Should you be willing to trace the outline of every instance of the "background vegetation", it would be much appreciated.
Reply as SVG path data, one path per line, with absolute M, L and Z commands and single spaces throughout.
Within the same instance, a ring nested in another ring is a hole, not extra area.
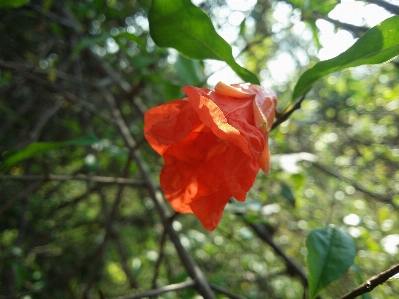
M 184 85 L 213 86 L 219 79 L 232 84 L 241 81 L 223 62 L 191 60 L 172 49 L 157 47 L 149 34 L 148 11 L 152 2 L 144 0 L 30 1 L 0 1 L 0 150 L 2 159 L 0 181 L 0 298 L 196 298 L 307 298 L 307 254 L 306 238 L 313 229 L 331 225 L 350 235 L 355 242 L 356 254 L 354 263 L 346 274 L 321 292 L 319 298 L 339 298 L 372 276 L 398 264 L 399 232 L 399 130 L 399 61 L 395 59 L 380 65 L 362 66 L 329 74 L 316 82 L 306 95 L 299 109 L 271 132 L 272 170 L 269 175 L 260 174 L 245 203 L 230 202 L 218 227 L 212 232 L 204 230 L 195 216 L 175 214 L 163 199 L 157 184 L 162 161 L 150 148 L 143 138 L 143 113 L 149 108 L 183 96 L 181 89 Z M 274 88 L 279 98 L 278 111 L 283 111 L 289 103 L 300 74 L 334 49 L 338 51 L 344 39 L 358 38 L 375 24 L 365 12 L 384 12 L 386 17 L 399 14 L 399 3 L 394 1 L 285 1 L 271 0 L 245 1 L 194 1 L 210 18 L 216 29 L 232 46 L 237 61 L 258 76 L 264 86 Z M 393 278 L 362 298 L 398 298 L 399 281 Z M 344 3 L 353 3 L 354 22 L 339 17 Z M 338 37 L 336 45 L 327 47 L 326 31 Z

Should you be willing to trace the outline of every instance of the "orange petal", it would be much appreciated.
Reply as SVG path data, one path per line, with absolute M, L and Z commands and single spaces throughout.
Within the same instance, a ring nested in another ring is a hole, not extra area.
M 169 156 L 165 156 L 165 166 L 162 168 L 160 176 L 160 184 L 166 198 L 170 203 L 175 211 L 182 213 L 193 213 L 189 205 L 198 192 L 197 175 L 195 169 L 189 164 L 183 163 L 175 158 Z
M 229 189 L 233 197 L 240 201 L 245 201 L 247 192 L 253 185 L 255 181 L 257 174 L 259 170 L 259 164 L 257 160 L 243 153 L 240 149 L 233 145 L 230 145 L 227 156 L 227 160 L 224 169 L 225 178 Z
M 241 89 L 239 86 L 235 87 L 230 85 L 228 85 L 222 82 L 218 82 L 215 86 L 215 91 L 217 94 L 229 96 L 237 98 L 247 98 L 253 96 L 254 94 L 243 91 Z
M 249 155 L 254 155 L 259 157 L 263 148 L 262 140 L 263 136 L 256 127 L 248 123 L 253 118 L 252 97 L 249 98 L 239 99 L 217 94 L 207 90 L 188 86 L 183 89 L 187 94 L 193 107 L 197 112 L 202 122 L 207 126 L 211 128 L 214 134 L 226 142 L 235 144 L 245 153 Z
M 192 202 L 190 205 L 191 208 L 202 224 L 206 229 L 211 231 L 215 229 L 219 223 L 221 219 L 223 211 L 231 196 L 227 188 L 226 188 L 208 196 L 200 198 Z
M 147 111 L 145 115 L 145 126 L 144 130 L 148 141 L 158 153 L 162 154 L 165 150 L 165 146 L 181 141 L 191 132 L 194 127 L 200 124 L 200 121 L 196 113 L 188 101 L 182 100 L 176 100 L 169 103 L 158 106 Z
M 266 138 L 265 147 L 264 147 L 261 158 L 259 160 L 259 165 L 261 169 L 262 169 L 264 173 L 269 173 L 270 169 L 270 151 L 268 143 L 267 136 Z
M 219 142 L 218 139 L 209 128 L 205 127 L 200 131 L 191 133 L 182 142 L 172 145 L 165 151 L 164 156 L 165 165 L 162 169 L 160 178 L 161 186 L 167 199 L 175 210 L 179 212 L 186 213 L 191 213 L 190 203 L 201 197 L 205 197 L 218 191 L 221 185 L 225 184 L 223 172 L 226 158 L 225 152 L 228 146 L 222 142 Z
M 171 116 L 177 115 L 181 109 L 181 105 L 187 105 L 181 100 L 176 100 L 153 108 L 148 110 L 144 115 L 144 135 L 148 142 L 151 146 L 158 154 L 162 155 L 165 150 L 166 150 L 168 146 L 160 142 L 155 138 L 149 135 L 148 133 L 155 124 L 166 119 Z
M 207 126 L 212 129 L 213 133 L 217 136 L 223 140 L 236 144 L 244 151 L 250 155 L 249 147 L 244 137 L 240 134 L 239 130 L 230 125 L 227 121 L 226 117 L 218 106 L 211 100 L 207 97 L 200 94 L 201 90 L 197 88 L 191 87 L 185 87 L 183 90 L 186 92 L 193 107 L 197 112 L 202 122 Z
M 255 95 L 253 104 L 255 121 L 256 127 L 263 131 L 265 130 L 268 131 L 271 127 L 273 123 L 275 115 L 275 109 L 277 102 L 277 98 L 275 93 L 270 89 L 264 88 L 258 85 L 245 83 L 243 84 L 232 84 L 233 87 L 241 90 L 246 93 Z
M 266 132 L 269 131 L 273 123 L 275 116 L 275 109 L 277 102 L 277 98 L 275 94 L 270 90 L 263 89 L 260 93 L 255 96 L 254 105 L 254 114 L 256 126 L 262 131 L 265 130 Z

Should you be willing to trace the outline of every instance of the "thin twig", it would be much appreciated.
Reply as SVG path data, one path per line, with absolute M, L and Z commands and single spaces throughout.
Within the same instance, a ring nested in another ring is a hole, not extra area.
M 43 79 L 23 69 L 13 68 L 14 69 L 25 78 L 30 80 L 48 89 L 57 92 L 61 96 L 73 103 L 85 108 L 89 112 L 95 115 L 103 120 L 107 123 L 112 124 L 114 123 L 113 119 L 103 112 L 98 110 L 95 105 L 81 99 L 70 92 L 61 88 L 60 86 Z M 8 67 L 8 64 L 4 64 L 5 62 L 0 60 L 0 66 Z M 93 85 L 92 88 L 97 88 L 97 85 Z
M 108 103 L 122 137 L 126 145 L 132 153 L 151 194 L 151 197 L 155 205 L 162 220 L 163 225 L 169 236 L 184 266 L 192 279 L 196 281 L 197 289 L 200 294 L 206 299 L 214 299 L 215 297 L 211 289 L 208 281 L 189 253 L 186 250 L 182 244 L 179 237 L 169 220 L 169 213 L 166 208 L 164 199 L 158 188 L 153 181 L 150 173 L 146 164 L 143 160 L 139 151 L 137 148 L 136 143 L 125 122 L 120 111 L 117 107 L 113 95 L 108 91 L 104 89 L 102 92 Z
M 222 288 L 214 284 L 211 284 L 211 288 L 215 291 L 221 294 L 223 294 L 227 296 L 232 299 L 245 299 L 245 298 L 238 295 L 234 294 L 229 291 Z
M 265 228 L 260 224 L 256 224 L 247 222 L 247 223 L 261 240 L 265 241 L 273 249 L 275 253 L 283 259 L 286 265 L 287 271 L 289 274 L 294 275 L 300 278 L 302 282 L 305 287 L 307 284 L 307 277 L 304 271 L 293 261 L 287 256 L 284 252 L 273 240 L 273 238 L 266 228 Z
M 399 6 L 397 5 L 392 4 L 382 0 L 365 0 L 368 2 L 379 6 L 384 8 L 386 10 L 394 14 L 399 15 Z
M 379 201 L 384 203 L 388 203 L 392 204 L 393 207 L 397 208 L 397 205 L 393 204 L 392 199 L 392 198 L 377 194 L 373 193 L 365 188 L 365 187 L 356 182 L 356 181 L 349 178 L 343 175 L 331 166 L 323 165 L 321 163 L 313 162 L 313 165 L 319 169 L 341 180 L 346 182 L 354 187 L 356 190 L 361 192 Z
M 300 109 L 301 107 L 301 105 L 305 98 L 306 94 L 304 94 L 294 105 L 284 112 L 280 115 L 277 115 L 276 121 L 273 124 L 271 130 L 273 130 L 282 123 L 287 120 L 294 111 Z
M 369 30 L 370 28 L 363 26 L 358 26 L 351 24 L 342 22 L 324 15 L 317 12 L 313 12 L 314 17 L 317 19 L 322 19 L 329 22 L 335 26 L 350 32 L 355 36 L 358 37 L 362 34 Z
M 340 298 L 341 299 L 352 299 L 369 292 L 379 285 L 383 284 L 385 282 L 393 276 L 398 273 L 399 273 L 399 264 L 397 264 L 389 269 L 378 274 L 372 277 L 364 283 L 355 289 Z
M 18 72 L 25 72 L 39 74 L 44 76 L 48 76 L 49 71 L 35 66 L 29 66 L 25 64 L 9 61 L 0 60 L 0 66 L 8 69 L 17 71 Z M 72 83 L 76 86 L 83 86 L 92 87 L 93 85 L 92 83 L 76 77 L 72 75 L 58 70 L 54 70 L 56 79 L 61 79 L 64 81 Z
M 28 186 L 23 190 L 5 203 L 1 206 L 0 207 L 0 215 L 4 213 L 16 203 L 24 199 L 29 195 L 33 193 L 41 187 L 44 181 L 43 180 L 39 180 L 39 181 L 33 183 Z
M 159 253 L 158 258 L 155 264 L 154 269 L 154 275 L 151 282 L 152 288 L 156 288 L 157 285 L 156 284 L 159 273 L 160 267 L 162 262 L 165 255 L 164 246 L 166 241 L 166 237 L 167 235 L 165 229 L 162 234 L 159 246 Z
M 123 198 L 124 185 L 118 185 L 118 189 L 113 203 L 109 212 L 107 212 L 106 206 L 104 209 L 105 219 L 104 226 L 106 231 L 102 242 L 96 251 L 96 253 L 94 256 L 95 261 L 88 277 L 85 290 L 84 289 L 82 298 L 88 298 L 93 283 L 100 272 L 99 270 L 101 265 L 101 262 L 103 258 L 107 244 L 110 238 L 114 237 L 114 232 L 113 223 L 118 210 L 120 204 Z M 125 166 L 122 172 L 124 176 L 127 176 L 130 166 L 132 162 L 132 155 L 129 153 Z
M 22 175 L 18 176 L 12 175 L 4 175 L 0 176 L 0 180 L 4 180 L 27 181 L 47 180 L 62 181 L 84 181 L 89 183 L 94 182 L 94 183 L 111 184 L 125 185 L 136 186 L 143 186 L 145 183 L 141 180 L 118 177 L 95 176 L 85 175 L 64 175 L 48 174 L 46 175 Z
M 125 296 L 113 298 L 114 299 L 133 299 L 148 298 L 154 296 L 158 296 L 165 293 L 184 289 L 193 287 L 195 286 L 195 282 L 191 280 L 192 281 L 188 281 L 169 285 L 155 289 L 150 290 L 139 294 L 129 296 Z
M 118 253 L 120 257 L 121 263 L 122 268 L 125 273 L 127 278 L 128 278 L 130 288 L 137 289 L 139 286 L 138 282 L 136 278 L 133 274 L 131 270 L 131 268 L 128 264 L 128 260 L 129 260 L 128 256 L 126 252 L 125 246 L 122 246 L 122 243 L 120 234 L 115 229 L 113 233 L 114 235 L 113 242 Z

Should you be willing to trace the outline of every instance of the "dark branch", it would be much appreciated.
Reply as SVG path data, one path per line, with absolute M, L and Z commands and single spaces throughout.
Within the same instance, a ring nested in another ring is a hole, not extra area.
M 28 181 L 46 180 L 63 181 L 69 181 L 73 180 L 78 181 L 92 182 L 106 184 L 115 184 L 135 186 L 140 186 L 144 185 L 144 182 L 140 180 L 118 177 L 95 176 L 79 175 L 80 176 L 72 175 L 62 175 L 48 174 L 46 175 L 20 175 L 22 176 L 6 175 L 0 176 L 0 180 L 5 180 Z
M 270 246 L 271 246 L 275 253 L 283 259 L 286 265 L 287 270 L 289 274 L 291 274 L 300 278 L 304 286 L 308 285 L 307 284 L 307 277 L 304 271 L 284 253 L 284 252 L 273 240 L 273 238 L 268 229 L 261 224 L 256 224 L 247 222 L 247 223 L 261 240 L 265 242 Z
M 399 15 L 399 6 L 392 4 L 382 0 L 366 0 L 366 2 L 378 5 L 378 6 L 382 7 L 386 10 L 394 14 Z
M 397 208 L 397 206 L 393 204 L 392 199 L 392 198 L 377 194 L 373 193 L 368 190 L 363 186 L 356 182 L 356 181 L 344 176 L 331 166 L 322 165 L 322 164 L 314 162 L 313 165 L 317 167 L 319 169 L 335 177 L 352 185 L 356 190 L 361 192 L 371 197 L 372 197 L 378 201 L 391 204 L 395 207 Z
M 376 287 L 387 281 L 389 279 L 396 274 L 399 273 L 399 264 L 397 264 L 389 269 L 376 275 L 372 277 L 364 283 L 357 288 L 348 293 L 340 298 L 341 299 L 352 299 L 371 291 Z
M 363 26 L 357 26 L 352 24 L 341 22 L 337 20 L 331 18 L 327 16 L 321 14 L 317 12 L 314 12 L 313 14 L 315 18 L 322 19 L 327 21 L 339 28 L 352 32 L 356 37 L 359 37 L 361 34 L 366 32 L 370 28 Z
M 117 297 L 113 299 L 132 299 L 147 298 L 155 296 L 158 296 L 167 292 L 176 291 L 188 288 L 190 288 L 195 286 L 195 282 L 193 281 L 185 281 L 187 282 L 183 282 L 169 285 L 155 289 L 150 290 L 139 294 L 129 296 Z
M 173 228 L 168 218 L 169 218 L 168 211 L 165 205 L 165 201 L 162 195 L 152 179 L 147 165 L 143 160 L 139 151 L 136 145 L 137 144 L 130 132 L 128 127 L 123 118 L 120 110 L 117 108 L 115 99 L 111 93 L 104 89 L 102 92 L 109 105 L 117 126 L 127 147 L 128 147 L 136 162 L 151 194 L 151 197 L 157 209 L 162 221 L 163 225 L 171 240 L 184 266 L 192 279 L 196 281 L 196 286 L 199 293 L 206 299 L 214 299 L 215 295 L 211 289 L 208 281 L 203 273 L 190 255 L 183 246 L 177 233 Z
M 305 98 L 306 94 L 304 94 L 292 107 L 288 107 L 285 112 L 284 111 L 281 115 L 275 114 L 277 115 L 276 120 L 273 124 L 271 130 L 275 129 L 278 126 L 289 118 L 292 113 L 296 110 L 300 109 L 302 103 Z

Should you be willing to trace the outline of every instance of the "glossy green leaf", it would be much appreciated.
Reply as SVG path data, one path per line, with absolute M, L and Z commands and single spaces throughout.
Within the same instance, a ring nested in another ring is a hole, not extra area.
M 5 172 L 18 163 L 23 161 L 36 155 L 67 146 L 73 145 L 78 146 L 82 146 L 91 145 L 99 141 L 95 136 L 91 135 L 87 135 L 80 138 L 61 142 L 35 142 L 30 144 L 21 150 L 8 152 L 5 156 L 1 167 L 2 172 Z
M 194 5 L 188 0 L 154 0 L 148 16 L 151 36 L 155 43 L 161 47 L 171 47 L 176 49 L 183 54 L 191 58 L 202 60 L 203 59 L 212 59 L 224 61 L 246 82 L 260 84 L 258 78 L 252 73 L 238 64 L 233 57 L 231 46 L 216 32 L 210 19 L 203 11 Z
M 3 7 L 8 7 L 17 8 L 22 6 L 29 2 L 31 0 L 0 0 L 0 8 Z
M 306 245 L 308 250 L 307 263 L 309 275 L 308 276 L 308 281 L 310 296 L 311 299 L 315 298 L 319 292 L 329 284 L 343 276 L 348 270 L 353 263 L 356 252 L 354 241 L 349 235 L 338 228 L 334 227 L 327 227 L 325 228 L 318 228 L 311 231 L 306 240 Z
M 319 13 L 327 15 L 330 11 L 334 9 L 337 4 L 341 2 L 338 0 L 304 0 L 305 5 L 305 9 L 312 12 L 316 11 Z
M 175 65 L 176 70 L 179 77 L 185 84 L 195 86 L 199 86 L 204 80 L 201 70 L 201 67 L 199 61 L 195 60 L 189 59 L 181 55 L 180 54 L 177 58 Z
M 362 65 L 369 64 L 377 64 L 385 62 L 399 55 L 399 16 L 395 16 L 387 19 L 378 25 L 370 29 L 347 50 L 336 57 L 331 59 L 319 62 L 310 69 L 304 72 L 299 79 L 294 89 L 292 100 L 295 100 L 299 97 L 304 94 L 310 89 L 312 84 L 318 79 L 332 72 Z

